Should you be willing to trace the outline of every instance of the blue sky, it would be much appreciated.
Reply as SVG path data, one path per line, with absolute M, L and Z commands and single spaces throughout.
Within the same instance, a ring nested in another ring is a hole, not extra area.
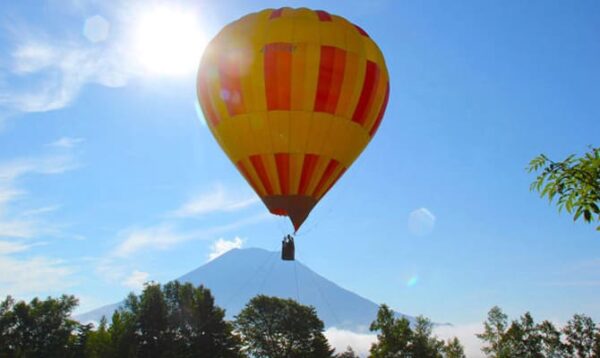
M 289 2 L 285 4 L 323 9 L 359 23 L 383 49 L 391 77 L 391 98 L 381 129 L 366 151 L 313 212 L 297 237 L 298 258 L 314 270 L 346 288 L 411 315 L 424 314 L 436 321 L 463 324 L 482 321 L 491 305 L 500 305 L 513 317 L 530 309 L 535 318 L 564 322 L 575 312 L 584 312 L 600 321 L 600 236 L 590 224 L 576 223 L 528 190 L 534 177 L 524 171 L 529 159 L 542 152 L 557 160 L 597 144 L 600 137 L 600 41 L 600 6 L 596 2 L 504 1 L 419 2 L 378 0 L 372 1 Z M 6 2 L 0 3 L 0 281 L 0 297 L 9 294 L 21 298 L 72 293 L 81 298 L 81 311 L 119 300 L 146 280 L 165 282 L 192 270 L 226 249 L 239 246 L 278 249 L 281 237 L 292 230 L 289 222 L 270 216 L 218 147 L 196 109 L 194 67 L 202 47 L 221 27 L 249 12 L 286 5 L 279 1 L 156 2 L 72 0 Z M 147 42 L 167 19 L 177 18 L 193 43 L 183 46 L 187 61 L 167 56 Z

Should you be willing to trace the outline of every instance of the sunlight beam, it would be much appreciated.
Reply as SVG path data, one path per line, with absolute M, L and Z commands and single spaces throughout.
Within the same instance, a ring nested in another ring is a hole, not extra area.
M 206 39 L 193 12 L 187 12 L 182 9 L 162 6 L 145 10 L 141 13 L 134 28 L 133 46 L 137 60 L 147 74 L 170 76 L 186 75 L 196 71 L 203 50 L 206 44 Z

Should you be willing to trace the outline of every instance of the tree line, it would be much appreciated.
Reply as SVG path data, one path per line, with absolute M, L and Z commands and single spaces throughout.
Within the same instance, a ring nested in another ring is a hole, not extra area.
M 350 346 L 344 351 L 336 354 L 324 335 L 324 325 L 313 307 L 302 305 L 293 300 L 259 295 L 251 299 L 233 321 L 226 320 L 224 310 L 215 304 L 215 300 L 208 288 L 175 281 L 162 285 L 148 283 L 140 295 L 130 294 L 119 309 L 114 312 L 109 322 L 104 316 L 97 325 L 79 323 L 70 317 L 78 302 L 74 296 L 64 295 L 58 298 L 34 299 L 29 302 L 16 301 L 9 296 L 0 303 L 0 357 L 91 357 L 95 358 L 124 357 L 211 357 L 236 358 L 241 357 L 290 358 L 354 358 L 358 356 Z M 509 323 L 508 318 L 497 306 L 490 310 L 481 333 L 477 335 L 483 342 L 482 351 L 489 357 L 557 357 L 600 358 L 600 331 L 591 318 L 584 315 L 576 315 L 560 330 L 547 320 L 536 324 L 529 313 Z M 369 329 L 377 334 L 377 341 L 371 345 L 369 357 L 376 358 L 465 358 L 464 348 L 457 337 L 443 341 L 433 334 L 434 323 L 421 315 L 412 322 L 403 317 L 398 317 L 387 305 L 382 305 Z
M 489 357 L 505 358 L 512 357 L 535 358 L 600 358 L 600 329 L 589 316 L 581 314 L 575 314 L 562 329 L 558 329 L 552 322 L 546 320 L 540 323 L 536 324 L 528 311 L 518 319 L 509 323 L 508 316 L 497 306 L 489 310 L 487 319 L 484 323 L 484 331 L 476 336 L 484 342 L 482 350 Z

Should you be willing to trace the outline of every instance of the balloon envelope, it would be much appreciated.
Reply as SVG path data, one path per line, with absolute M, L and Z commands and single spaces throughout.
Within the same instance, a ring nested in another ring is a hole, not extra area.
M 389 96 L 389 78 L 383 55 L 375 43 L 364 30 L 341 17 L 323 11 L 284 8 L 265 10 L 245 16 L 222 29 L 207 47 L 201 61 L 197 79 L 198 98 L 209 127 L 223 150 L 273 214 L 289 216 L 297 231 L 312 209 L 352 164 L 375 134 L 382 120 Z

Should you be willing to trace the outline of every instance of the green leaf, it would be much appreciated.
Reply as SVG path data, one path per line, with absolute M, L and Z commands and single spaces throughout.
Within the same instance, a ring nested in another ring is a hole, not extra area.
M 577 220 L 583 212 L 583 208 L 582 207 L 578 207 L 578 208 L 574 216 L 574 221 L 578 221 Z
M 584 219 L 586 222 L 590 222 L 591 220 L 591 212 L 587 209 L 586 209 L 583 211 Z

